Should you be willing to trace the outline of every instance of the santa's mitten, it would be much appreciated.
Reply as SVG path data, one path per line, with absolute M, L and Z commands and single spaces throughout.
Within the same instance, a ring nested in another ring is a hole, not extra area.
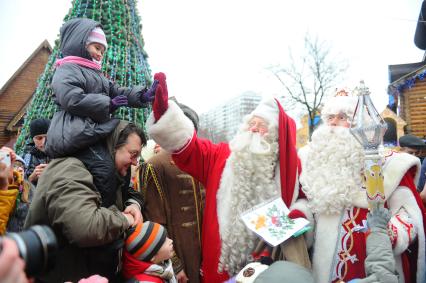
M 155 121 L 158 121 L 168 108 L 168 93 L 166 81 L 166 77 L 164 73 L 156 73 L 154 76 L 154 80 L 158 80 L 158 85 L 155 92 L 155 97 L 153 105 L 153 110 Z
M 289 212 L 288 216 L 290 219 L 303 218 L 307 219 L 306 215 L 301 211 L 297 209 L 294 209 Z

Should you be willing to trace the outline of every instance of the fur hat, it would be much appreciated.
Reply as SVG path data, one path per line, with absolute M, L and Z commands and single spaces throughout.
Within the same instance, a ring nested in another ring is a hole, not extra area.
M 352 121 L 353 116 L 358 101 L 358 97 L 354 96 L 350 96 L 348 91 L 342 89 L 337 91 L 336 95 L 328 100 L 323 107 L 321 111 L 322 120 L 325 121 L 327 120 L 327 116 L 337 114 L 341 112 L 348 116 L 349 121 Z
M 48 129 L 50 125 L 50 120 L 42 118 L 38 118 L 40 119 L 34 119 L 30 124 L 30 134 L 31 138 L 33 138 L 38 135 L 47 134 Z
M 105 34 L 101 27 L 95 27 L 90 33 L 86 42 L 86 45 L 88 45 L 92 43 L 98 43 L 102 44 L 106 50 L 108 46 Z
M 125 246 L 127 251 L 136 258 L 141 261 L 149 261 L 155 256 L 162 246 L 166 239 L 167 232 L 165 228 L 161 225 L 157 223 L 149 221 L 142 223 L 138 223 L 136 227 L 130 229 L 127 238 L 125 242 Z
M 267 98 L 262 100 L 259 104 L 249 115 L 250 118 L 254 116 L 260 117 L 261 118 L 268 122 L 269 126 L 277 128 L 278 126 L 279 109 L 277 105 L 277 103 L 275 99 L 271 97 L 272 98 Z

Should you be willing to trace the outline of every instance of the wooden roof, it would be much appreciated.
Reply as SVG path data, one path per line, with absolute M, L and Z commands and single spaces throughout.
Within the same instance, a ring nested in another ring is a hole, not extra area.
M 43 48 L 45 48 L 49 50 L 49 54 L 50 53 L 52 52 L 52 48 L 48 42 L 47 40 L 44 40 L 35 50 L 27 59 L 15 72 L 3 86 L 0 90 L 0 96 L 4 93 L 9 86 L 14 80 L 23 70 L 29 63 L 37 54 Z

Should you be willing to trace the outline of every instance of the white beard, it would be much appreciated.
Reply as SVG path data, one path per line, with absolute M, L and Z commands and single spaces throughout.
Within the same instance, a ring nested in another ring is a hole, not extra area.
M 364 152 L 361 146 L 352 135 L 348 128 L 338 127 L 332 127 L 324 125 L 316 130 L 313 134 L 307 150 L 306 161 L 302 164 L 303 168 L 300 180 L 303 189 L 308 199 L 308 207 L 315 213 L 335 214 L 352 206 L 352 201 L 363 187 L 362 176 L 362 172 L 364 165 Z
M 221 252 L 218 269 L 220 273 L 225 270 L 231 275 L 236 274 L 247 262 L 248 257 L 254 249 L 257 236 L 246 227 L 240 217 L 241 213 L 269 199 L 280 195 L 280 191 L 275 182 L 274 176 L 278 155 L 278 151 L 277 134 L 271 133 L 263 137 L 256 133 L 254 134 L 242 129 L 230 143 L 231 154 L 227 161 L 222 177 L 217 197 L 218 201 L 217 205 L 221 240 Z

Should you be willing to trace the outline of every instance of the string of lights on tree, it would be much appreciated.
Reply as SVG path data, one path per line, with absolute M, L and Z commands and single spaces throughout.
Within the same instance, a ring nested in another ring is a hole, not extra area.
M 80 17 L 90 18 L 101 23 L 107 38 L 108 44 L 108 48 L 104 56 L 102 67 L 103 74 L 108 78 L 120 85 L 129 87 L 137 85 L 147 86 L 151 84 L 151 71 L 147 61 L 147 54 L 144 49 L 144 42 L 141 33 L 142 27 L 140 23 L 140 18 L 136 9 L 136 0 L 73 0 L 72 7 L 64 18 L 64 22 L 70 19 Z M 58 110 L 52 96 L 52 90 L 50 85 L 54 71 L 54 66 L 55 62 L 60 55 L 59 46 L 59 40 L 56 40 L 55 45 L 46 65 L 43 73 L 38 80 L 38 85 L 31 103 L 26 112 L 24 119 L 24 123 L 16 143 L 15 148 L 18 153 L 22 153 L 27 143 L 30 142 L 29 133 L 29 127 L 31 120 L 39 118 L 47 118 L 51 119 L 54 113 Z M 136 123 L 145 129 L 145 122 L 150 110 L 149 108 L 137 109 L 122 107 L 114 113 L 115 117 Z

